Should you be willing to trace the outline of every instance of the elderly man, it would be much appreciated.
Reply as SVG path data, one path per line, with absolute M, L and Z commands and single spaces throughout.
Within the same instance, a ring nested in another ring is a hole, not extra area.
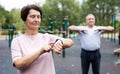
M 88 14 L 86 17 L 86 22 L 87 26 L 71 26 L 67 29 L 72 30 L 78 32 L 79 34 L 81 45 L 81 60 L 82 74 L 88 74 L 88 72 L 90 64 L 92 64 L 92 68 L 93 74 L 100 74 L 100 65 L 101 55 L 99 49 L 100 51 L 100 36 L 103 32 L 107 31 L 111 31 L 115 29 L 114 28 L 110 26 L 95 26 L 95 16 L 92 14 Z

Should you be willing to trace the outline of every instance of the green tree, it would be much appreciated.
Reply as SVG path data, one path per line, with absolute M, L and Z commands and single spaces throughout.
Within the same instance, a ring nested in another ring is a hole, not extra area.
M 12 23 L 13 24 L 15 25 L 17 30 L 23 30 L 24 28 L 24 24 L 22 20 L 21 21 L 20 13 L 20 9 L 12 9 L 10 13 L 10 14 L 13 18 Z
M 79 24 L 80 22 L 80 7 L 79 3 L 75 0 L 46 0 L 46 2 L 42 7 L 43 12 L 44 16 L 44 21 L 48 22 L 44 24 L 47 26 L 49 26 L 48 23 L 49 18 L 51 18 L 54 22 L 56 28 L 57 28 L 61 27 L 63 19 L 64 16 L 68 16 L 69 18 L 70 24 Z
M 0 5 L 0 27 L 4 29 L 7 29 L 8 28 L 10 23 L 11 23 L 12 17 L 9 13 L 9 12 L 4 9 L 5 8 Z
M 3 29 L 7 29 L 11 26 L 9 25 L 13 25 L 14 24 L 17 30 L 23 30 L 24 28 L 24 24 L 22 20 L 21 21 L 20 13 L 20 9 L 13 9 L 10 11 L 6 11 L 1 5 L 0 8 L 0 17 L 1 17 L 0 21 L 0 25 Z
M 86 0 L 88 1 L 84 1 L 81 7 L 81 19 L 87 15 L 88 13 L 92 13 L 96 16 L 97 20 L 96 24 L 101 25 L 112 25 L 112 15 L 116 14 L 117 9 L 116 8 L 120 6 L 119 3 L 120 5 L 120 1 L 118 0 L 113 0 L 115 1 L 111 0 Z

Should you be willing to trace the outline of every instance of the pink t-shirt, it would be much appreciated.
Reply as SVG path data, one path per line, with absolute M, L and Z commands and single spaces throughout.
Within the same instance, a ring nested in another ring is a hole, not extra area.
M 21 58 L 30 54 L 40 49 L 41 49 L 42 46 L 47 43 L 51 41 L 55 41 L 58 37 L 59 39 L 59 37 L 52 35 L 48 34 L 44 34 L 38 33 L 38 34 L 34 36 L 30 36 L 24 35 L 24 34 L 20 36 L 13 39 L 11 46 L 11 51 L 13 63 L 16 59 Z M 18 73 L 21 74 L 55 74 L 55 71 L 53 58 L 51 52 L 47 53 L 45 53 L 40 56 L 39 57 L 39 58 L 34 61 L 26 70 L 18 70 Z

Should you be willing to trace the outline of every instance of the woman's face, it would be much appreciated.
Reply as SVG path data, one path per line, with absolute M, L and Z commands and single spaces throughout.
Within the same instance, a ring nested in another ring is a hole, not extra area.
M 38 29 L 39 26 L 41 22 L 41 16 L 39 11 L 32 9 L 30 10 L 25 22 L 27 29 Z

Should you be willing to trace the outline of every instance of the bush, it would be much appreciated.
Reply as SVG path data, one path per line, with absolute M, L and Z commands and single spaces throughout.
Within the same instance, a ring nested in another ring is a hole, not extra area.
M 1 33 L 1 35 L 8 35 L 9 33 L 9 31 L 7 30 L 3 30 Z M 17 33 L 17 31 L 15 31 L 14 34 L 15 36 Z
M 8 31 L 6 30 L 4 31 L 3 32 L 2 30 L 1 35 L 8 35 Z

